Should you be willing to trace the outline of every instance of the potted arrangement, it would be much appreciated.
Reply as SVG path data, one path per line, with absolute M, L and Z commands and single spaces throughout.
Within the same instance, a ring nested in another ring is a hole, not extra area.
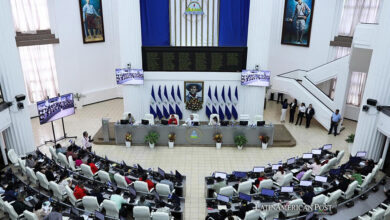
M 129 148 L 131 147 L 132 138 L 132 134 L 128 133 L 125 135 L 125 139 L 126 147 Z
M 170 133 L 168 136 L 169 143 L 168 141 L 169 148 L 173 148 L 174 146 L 174 142 L 176 138 L 176 137 L 175 133 Z
M 348 146 L 349 148 L 350 153 L 353 145 L 355 134 L 353 134 L 353 133 L 349 135 L 345 141 L 350 145 Z
M 144 141 L 145 139 L 145 143 L 149 143 L 149 147 L 152 149 L 154 148 L 156 142 L 158 141 L 159 135 L 157 132 L 153 131 L 150 132 L 146 135 Z
M 261 141 L 262 145 L 262 149 L 265 149 L 263 150 L 267 149 L 268 145 L 269 137 L 267 136 L 261 136 L 263 135 L 259 136 L 259 140 Z
M 247 142 L 247 140 L 245 136 L 243 135 L 237 135 L 236 137 L 235 135 L 234 141 L 237 146 L 238 149 L 241 150 L 242 150 L 244 144 L 245 145 Z
M 222 134 L 218 133 L 216 133 L 213 138 L 216 143 L 216 147 L 217 149 L 221 149 L 222 141 L 222 136 L 223 138 Z

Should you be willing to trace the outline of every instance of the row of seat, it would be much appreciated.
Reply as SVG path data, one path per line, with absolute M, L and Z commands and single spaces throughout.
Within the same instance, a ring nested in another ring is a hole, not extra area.
M 381 203 L 379 206 L 371 210 L 367 213 L 358 217 L 359 220 L 386 220 L 390 219 L 390 206 L 389 204 Z

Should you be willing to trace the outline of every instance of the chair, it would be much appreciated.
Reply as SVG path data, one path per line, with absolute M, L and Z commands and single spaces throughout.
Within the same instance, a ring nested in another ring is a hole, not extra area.
M 83 164 L 80 165 L 82 173 L 88 178 L 90 179 L 94 179 L 94 178 L 97 174 L 96 172 L 94 175 L 89 165 Z
M 234 188 L 232 187 L 234 186 L 225 186 L 227 187 L 222 187 L 220 190 L 219 194 L 226 196 L 231 197 L 235 194 L 236 194 L 236 192 Z M 217 193 L 214 193 L 214 196 L 217 197 Z
M 94 196 L 84 196 L 82 199 L 82 203 L 85 210 L 89 212 L 93 212 L 101 210 L 99 205 L 96 197 Z
M 361 220 L 380 220 L 384 219 L 385 210 L 381 209 L 373 209 L 373 210 L 368 212 L 370 213 L 362 216 L 358 216 L 358 219 Z
M 61 165 L 62 166 L 66 168 L 69 168 L 69 164 L 67 160 L 65 155 L 62 153 L 60 152 L 56 155 L 58 155 L 58 159 Z
M 5 212 L 8 213 L 8 217 L 12 220 L 17 220 L 22 218 L 23 216 L 23 214 L 19 215 L 16 212 L 14 208 L 10 203 L 6 202 L 4 204 L 5 208 Z
M 110 177 L 108 173 L 102 170 L 99 170 L 97 173 L 100 180 L 105 183 L 111 182 L 111 181 Z
M 15 149 L 9 149 L 7 153 L 9 159 L 14 166 L 19 166 L 18 161 L 18 156 L 14 150 Z
M 312 201 L 311 206 L 318 205 L 324 205 L 325 203 L 325 201 L 327 197 L 325 195 L 321 194 L 320 195 L 313 197 Z
M 345 151 L 343 150 L 339 152 L 337 156 L 337 165 L 340 163 L 345 153 Z
M 263 121 L 263 115 L 255 115 L 253 119 L 253 122 L 256 126 L 258 121 Z
M 136 191 L 136 192 L 141 193 L 148 193 L 152 191 L 153 189 L 149 191 L 147 183 L 142 181 L 135 181 L 134 183 L 134 187 Z
M 49 147 L 49 151 L 51 155 L 52 159 L 52 160 L 57 161 L 58 161 L 58 156 L 54 148 L 50 146 Z
M 160 196 L 167 197 L 175 191 L 174 189 L 171 193 L 171 191 L 169 187 L 169 185 L 160 183 L 157 183 L 156 186 L 156 191 L 159 195 Z
M 82 200 L 81 199 L 77 199 L 75 198 L 73 190 L 68 186 L 65 186 L 66 192 L 69 199 L 69 200 L 73 206 L 79 206 Z
M 38 179 L 35 173 L 32 168 L 28 167 L 26 167 L 26 171 L 27 179 L 32 182 L 36 185 L 37 185 L 37 184 Z
M 325 200 L 325 204 L 328 205 L 330 205 L 334 207 L 338 204 L 337 203 L 338 199 L 341 197 L 342 193 L 343 192 L 339 189 L 331 193 L 329 193 Z
M 125 120 L 127 119 L 128 115 L 129 114 L 132 112 L 124 112 L 122 116 L 122 119 Z
M 21 169 L 23 174 L 26 174 L 26 170 L 25 161 L 21 161 L 23 160 L 20 158 L 17 159 L 19 165 Z
M 49 187 L 53 192 L 54 197 L 62 201 L 67 197 L 66 192 L 64 193 L 61 191 L 58 184 L 52 181 L 49 182 Z
M 260 183 L 258 188 L 257 189 L 255 185 L 254 187 L 257 192 L 261 192 L 261 191 L 263 188 L 268 189 L 272 189 L 273 185 L 273 181 L 270 179 L 264 179 L 266 180 L 262 180 Z
M 6 212 L 5 211 L 5 200 L 4 202 L 3 197 L 0 196 L 0 211 Z
M 198 121 L 199 123 L 199 115 L 194 113 L 192 114 L 194 118 L 194 121 Z
M 260 216 L 260 212 L 257 210 L 249 210 L 251 211 L 247 211 L 245 214 L 245 216 L 244 220 L 258 220 Z
M 287 209 L 285 212 L 285 216 L 288 217 L 295 216 L 299 214 L 300 212 L 300 210 L 298 209 Z M 299 207 L 303 205 L 303 200 L 301 199 L 296 199 L 291 201 L 290 200 L 289 205 L 291 205 L 291 207 Z
M 310 179 L 312 174 L 312 170 L 310 169 L 306 171 L 300 180 L 300 181 L 304 181 Z
M 24 217 L 28 220 L 38 220 L 38 218 L 35 213 L 33 213 L 27 210 L 26 209 L 23 213 Z
M 69 156 L 68 159 L 69 165 L 73 172 L 74 171 L 80 171 L 81 169 L 80 168 L 76 168 L 75 165 L 75 161 L 74 161 L 72 156 Z
M 142 119 L 147 120 L 149 121 L 149 125 L 154 125 L 154 116 L 151 114 L 145 114 L 144 118 Z
M 333 168 L 337 165 L 337 158 L 334 158 L 330 159 L 328 163 L 331 170 Z
M 176 117 L 177 123 L 176 125 L 177 127 L 180 123 L 180 119 L 178 115 L 176 114 L 174 114 L 175 119 Z
M 322 166 L 321 165 L 320 173 L 317 175 L 320 176 L 325 175 L 328 171 L 329 173 L 330 168 L 331 168 L 329 163 L 326 164 Z
M 375 178 L 380 168 L 378 165 L 375 165 L 375 166 L 372 171 L 371 174 L 372 172 L 372 177 Z
M 213 118 L 216 117 L 217 117 L 219 123 L 220 121 L 220 119 L 218 114 L 211 114 L 210 116 L 209 125 L 212 125 Z
M 382 157 L 378 162 L 377 164 L 380 170 L 381 169 L 383 168 L 383 163 L 384 161 Z
M 153 212 L 152 215 L 152 220 L 170 220 L 170 217 L 168 213 L 162 212 Z
M 349 184 L 347 190 L 344 192 L 342 192 L 341 197 L 342 198 L 346 200 L 350 199 L 354 194 L 354 192 L 357 187 L 358 183 L 357 181 L 353 181 L 353 182 Z
M 112 200 L 105 199 L 102 203 L 101 207 L 102 206 L 105 210 L 106 212 L 106 216 L 108 216 L 114 218 L 119 219 L 119 211 L 115 203 L 116 202 L 110 201 Z
M 42 173 L 38 171 L 37 170 L 36 175 L 38 179 L 39 183 L 40 186 L 47 190 L 49 190 L 49 183 L 46 176 Z
M 260 218 L 263 220 L 270 220 L 277 219 L 279 216 L 280 208 L 278 208 L 282 205 L 279 203 L 271 205 L 274 208 L 267 209 L 263 211 L 260 211 Z
M 118 187 L 125 188 L 127 188 L 129 184 L 128 185 L 124 177 L 125 176 L 120 175 L 119 173 L 115 173 L 114 175 L 114 179 Z
M 386 204 L 382 203 L 379 206 L 373 210 L 375 211 L 379 209 L 381 209 L 385 211 L 384 214 L 383 219 L 385 220 L 389 220 L 390 218 L 390 206 Z
M 150 220 L 151 218 L 150 214 L 149 207 L 145 206 L 134 206 L 133 210 L 133 214 L 134 220 Z
M 281 184 L 279 185 L 278 183 L 274 182 L 275 185 L 280 187 L 285 186 L 289 186 L 291 181 L 292 181 L 293 177 L 293 174 L 291 173 L 289 173 L 285 175 L 283 180 Z
M 248 194 L 249 196 L 252 186 L 252 181 L 248 180 L 248 181 L 243 182 L 239 184 L 237 192 L 240 193 L 240 192 L 246 194 Z

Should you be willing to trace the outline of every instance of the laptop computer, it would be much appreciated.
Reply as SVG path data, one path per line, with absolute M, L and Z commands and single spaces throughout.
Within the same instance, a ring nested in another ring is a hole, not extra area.
M 141 124 L 145 125 L 149 125 L 149 120 L 146 120 L 142 119 L 141 122 Z
M 247 126 L 248 125 L 248 121 L 241 121 L 240 120 L 239 125 L 243 126 Z
M 257 126 L 264 126 L 265 125 L 265 121 L 257 121 Z
M 168 120 L 161 120 L 161 124 L 164 125 L 168 125 Z
M 228 126 L 229 125 L 229 121 L 221 121 L 221 126 Z
M 199 122 L 198 121 L 194 121 L 196 122 L 193 122 L 193 126 L 199 126 Z
M 248 202 L 251 202 L 251 196 L 240 192 L 239 194 L 239 198 Z
M 120 119 L 120 124 L 129 124 L 129 120 L 123 119 L 121 121 Z

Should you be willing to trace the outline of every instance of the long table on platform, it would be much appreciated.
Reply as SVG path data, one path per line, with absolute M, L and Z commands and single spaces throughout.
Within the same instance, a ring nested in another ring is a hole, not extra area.
M 269 137 L 268 145 L 273 145 L 274 129 L 274 125 L 256 126 L 242 126 L 238 125 L 228 126 L 211 126 L 207 125 L 193 126 L 187 126 L 179 125 L 181 126 L 167 125 L 137 125 L 123 124 L 115 123 L 115 139 L 117 145 L 125 144 L 125 137 L 127 133 L 132 134 L 132 145 L 145 145 L 144 138 L 149 132 L 154 131 L 160 135 L 156 145 L 164 146 L 168 145 L 168 134 L 174 132 L 176 135 L 175 145 L 194 146 L 215 146 L 215 142 L 213 139 L 214 133 L 221 133 L 223 136 L 222 146 L 235 146 L 234 137 L 238 135 L 245 135 L 248 141 L 245 146 L 262 146 L 259 137 L 260 135 Z

